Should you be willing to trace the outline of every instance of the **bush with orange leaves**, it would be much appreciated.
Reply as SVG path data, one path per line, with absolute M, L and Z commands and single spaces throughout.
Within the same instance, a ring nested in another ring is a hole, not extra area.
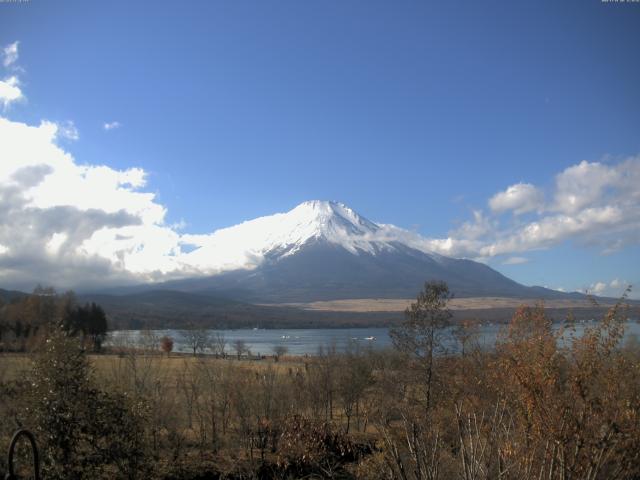
M 409 395 L 394 403 L 395 420 L 389 420 L 389 406 L 384 405 L 377 424 L 387 469 L 379 478 L 399 478 L 405 480 L 430 480 L 456 478 L 467 480 L 556 480 L 639 479 L 640 473 L 640 352 L 621 348 L 626 314 L 623 297 L 598 323 L 577 325 L 570 319 L 557 328 L 546 314 L 542 304 L 533 307 L 523 306 L 517 310 L 511 321 L 500 333 L 494 350 L 471 349 L 462 356 L 452 355 L 436 358 L 433 366 L 434 377 L 440 379 L 434 386 L 430 415 L 412 407 Z M 415 375 L 395 376 L 397 386 L 406 378 L 405 391 L 412 391 L 421 377 L 417 371 Z M 415 368 L 409 362 L 404 368 L 408 372 Z
M 498 475 L 502 478 L 568 479 L 635 478 L 640 472 L 640 367 L 618 349 L 624 331 L 624 308 L 619 303 L 609 311 L 600 323 L 586 328 L 579 336 L 572 321 L 555 331 L 542 306 L 520 308 L 496 345 L 496 358 L 493 363 L 495 390 L 508 412 L 503 430 L 510 432 L 498 448 Z
M 283 431 L 280 437 L 277 453 L 277 464 L 284 478 L 343 478 L 345 465 L 356 461 L 367 453 L 366 448 L 351 441 L 347 435 L 341 431 L 333 428 L 330 423 L 314 421 L 302 416 L 294 415 L 285 421 Z

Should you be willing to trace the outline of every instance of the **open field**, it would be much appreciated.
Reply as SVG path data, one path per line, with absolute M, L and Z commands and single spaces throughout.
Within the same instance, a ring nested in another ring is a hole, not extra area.
M 314 311 L 355 312 L 402 312 L 416 299 L 386 299 L 374 298 L 372 299 L 349 299 L 311 302 L 307 303 L 294 303 L 278 304 L 272 306 L 291 307 Z M 531 299 L 499 297 L 471 297 L 467 298 L 453 298 L 448 305 L 451 310 L 466 310 L 508 308 L 516 308 L 522 305 L 533 305 L 537 302 Z M 587 308 L 593 308 L 593 303 L 588 299 L 554 299 L 544 301 L 545 308 L 564 309 L 574 308 L 578 309 Z M 615 301 L 608 300 L 597 302 L 602 307 L 611 307 Z
M 111 376 L 133 358 L 138 362 L 156 371 L 162 371 L 164 378 L 173 383 L 191 373 L 196 366 L 200 367 L 204 365 L 211 368 L 218 368 L 229 365 L 247 371 L 261 371 L 270 368 L 279 374 L 288 374 L 290 370 L 296 371 L 304 366 L 304 361 L 302 357 L 286 356 L 276 362 L 273 357 L 268 357 L 262 360 L 254 360 L 243 358 L 239 360 L 233 355 L 229 355 L 226 359 L 216 358 L 211 355 L 200 355 L 196 357 L 190 355 L 173 353 L 169 356 L 155 353 L 148 354 L 140 353 L 122 354 L 111 353 L 101 354 L 91 354 L 87 356 L 97 378 L 106 378 Z M 0 381 L 12 381 L 24 378 L 26 373 L 32 367 L 34 356 L 28 353 L 0 353 Z

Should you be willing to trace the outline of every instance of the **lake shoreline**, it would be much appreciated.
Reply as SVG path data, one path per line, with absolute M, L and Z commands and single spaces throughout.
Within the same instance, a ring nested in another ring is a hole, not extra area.
M 204 334 L 202 346 L 196 348 L 213 355 L 213 337 L 220 335 L 225 342 L 227 352 L 233 352 L 234 344 L 241 342 L 250 353 L 259 356 L 273 354 L 277 348 L 285 349 L 287 355 L 316 355 L 321 350 L 333 349 L 339 351 L 346 351 L 350 349 L 368 349 L 381 350 L 392 347 L 393 343 L 389 334 L 390 328 L 380 327 L 364 328 L 350 328 L 296 329 L 292 328 L 278 329 L 196 329 Z M 120 330 L 110 332 L 104 347 L 117 347 L 124 348 L 142 345 L 159 345 L 159 339 L 165 336 L 171 337 L 174 343 L 173 351 L 177 353 L 193 353 L 193 346 L 189 344 L 188 337 L 192 330 L 180 329 L 160 329 L 156 330 Z M 505 324 L 499 323 L 479 323 L 474 328 L 474 338 L 481 348 L 492 348 Z M 455 332 L 456 324 L 445 329 L 443 344 L 447 351 L 454 352 L 459 348 Z M 640 323 L 634 320 L 625 322 L 626 336 L 640 336 Z M 575 321 L 575 331 L 579 334 L 586 328 L 596 325 L 598 321 Z M 562 328 L 564 322 L 553 322 L 554 329 Z

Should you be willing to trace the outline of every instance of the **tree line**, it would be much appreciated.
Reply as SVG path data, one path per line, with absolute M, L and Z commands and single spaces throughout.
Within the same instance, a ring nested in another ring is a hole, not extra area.
M 74 293 L 70 291 L 60 295 L 53 289 L 39 286 L 34 289 L 32 294 L 15 297 L 9 301 L 5 301 L 0 298 L 0 351 L 9 352 L 22 352 L 36 350 L 48 337 L 53 329 L 60 328 L 73 336 L 79 336 L 84 346 L 95 351 L 100 351 L 108 330 L 107 317 L 102 307 L 93 302 L 80 305 Z

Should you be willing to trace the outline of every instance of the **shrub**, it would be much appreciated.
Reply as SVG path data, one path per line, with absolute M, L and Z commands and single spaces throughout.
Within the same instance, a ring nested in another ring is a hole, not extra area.
M 168 336 L 163 336 L 160 340 L 160 347 L 162 351 L 168 355 L 172 352 L 174 346 L 174 342 L 172 338 Z
M 112 478 L 116 472 L 123 478 L 135 478 L 143 471 L 145 453 L 143 435 L 144 407 L 140 405 L 132 405 L 121 395 L 103 392 L 94 386 L 91 369 L 78 340 L 57 328 L 46 342 L 44 351 L 35 359 L 32 375 L 32 390 L 29 410 L 41 448 L 44 478 L 51 479 Z

